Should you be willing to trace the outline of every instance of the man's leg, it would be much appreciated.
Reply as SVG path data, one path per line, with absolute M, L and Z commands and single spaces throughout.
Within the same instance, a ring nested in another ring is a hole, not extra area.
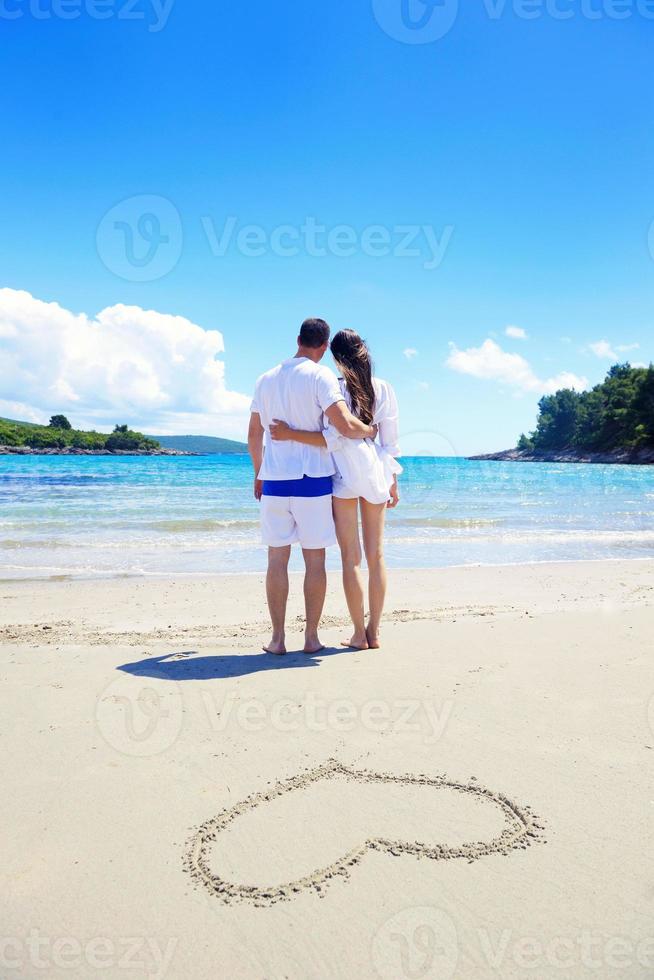
M 325 600 L 327 581 L 325 567 L 325 549 L 303 549 L 303 554 L 305 565 L 304 590 L 306 623 L 304 653 L 316 653 L 325 648 L 318 638 L 318 627 Z
M 268 566 L 266 580 L 266 592 L 273 632 L 271 642 L 263 648 L 267 651 L 277 655 L 286 653 L 285 640 L 285 618 L 289 587 L 288 574 L 288 565 L 291 549 L 290 545 L 282 547 L 268 547 Z
M 325 549 L 336 542 L 332 506 L 332 494 L 328 493 L 317 497 L 291 497 L 291 508 L 297 527 L 298 539 L 302 548 L 305 565 L 304 591 L 306 623 L 304 653 L 317 653 L 324 648 L 318 637 L 318 627 L 325 600 L 327 582 L 325 568 Z

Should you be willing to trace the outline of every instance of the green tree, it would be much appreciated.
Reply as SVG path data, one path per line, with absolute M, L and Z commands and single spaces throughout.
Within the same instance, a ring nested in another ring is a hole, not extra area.
M 612 366 L 603 382 L 595 386 L 592 390 L 579 393 L 567 388 L 540 399 L 536 430 L 530 437 L 520 436 L 519 448 L 530 448 L 529 443 L 537 450 L 558 450 L 574 448 L 586 451 L 607 451 L 654 445 L 654 366 L 635 368 L 627 363 Z
M 159 444 L 154 440 L 146 438 L 142 433 L 130 430 L 127 425 L 116 425 L 112 434 L 106 438 L 105 448 L 112 451 L 121 450 L 121 451 L 152 450 L 159 448 Z
M 60 449 L 67 447 L 98 450 L 156 450 L 162 448 L 156 440 L 149 439 L 140 432 L 134 432 L 126 425 L 116 426 L 114 432 L 109 435 L 92 431 L 88 432 L 51 425 L 46 426 L 30 425 L 0 419 L 0 445 L 13 446 L 27 446 L 37 449 L 45 448 Z M 53 415 L 53 420 L 59 418 Z
M 65 430 L 71 430 L 72 427 L 70 422 L 65 415 L 61 414 L 51 416 L 49 423 L 50 428 Z
M 642 369 L 633 369 L 628 363 L 611 367 L 601 387 L 604 401 L 604 410 L 601 426 L 598 427 L 600 449 L 610 449 L 633 445 L 636 422 L 634 411 L 634 404 L 641 379 Z
M 637 436 L 639 444 L 654 445 L 654 366 L 650 363 L 649 368 L 645 371 L 641 384 L 634 401 L 634 410 L 638 432 Z
M 562 389 L 554 394 L 542 397 L 539 403 L 539 409 L 540 413 L 534 438 L 534 446 L 539 449 L 562 449 L 574 445 L 577 424 L 579 395 L 571 389 Z
M 0 420 L 0 445 L 11 446 L 18 446 L 24 444 L 23 441 L 22 433 L 19 427 L 13 424 Z

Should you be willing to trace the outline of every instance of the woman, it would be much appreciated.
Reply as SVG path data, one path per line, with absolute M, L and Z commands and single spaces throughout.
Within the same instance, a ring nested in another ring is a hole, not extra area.
M 354 330 L 342 330 L 333 337 L 330 349 L 341 375 L 340 381 L 345 400 L 353 413 L 364 422 L 379 426 L 376 441 L 343 439 L 328 425 L 322 433 L 290 429 L 287 424 L 276 420 L 270 428 L 272 438 L 325 446 L 332 452 L 337 471 L 333 481 L 333 508 L 337 537 L 342 557 L 344 591 L 354 628 L 353 635 L 346 645 L 361 649 L 380 647 L 379 630 L 386 592 L 386 574 L 383 546 L 385 512 L 399 503 L 397 476 L 403 470 L 395 457 L 399 456 L 397 400 L 391 385 L 373 376 L 370 353 L 365 343 Z M 368 568 L 369 620 L 365 625 L 363 584 L 361 570 L 362 557 L 358 518 L 360 508 L 363 545 Z

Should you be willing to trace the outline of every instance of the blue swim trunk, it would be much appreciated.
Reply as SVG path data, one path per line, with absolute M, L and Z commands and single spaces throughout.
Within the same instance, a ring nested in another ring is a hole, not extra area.
M 318 497 L 332 494 L 332 476 L 313 478 L 304 475 L 301 479 L 281 480 L 263 480 L 263 496 L 296 497 Z

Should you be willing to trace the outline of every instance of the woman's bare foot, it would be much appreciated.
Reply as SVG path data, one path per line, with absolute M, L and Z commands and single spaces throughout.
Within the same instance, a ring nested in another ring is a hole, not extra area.
M 283 655 L 287 653 L 284 639 L 276 640 L 274 637 L 269 644 L 263 646 L 263 651 L 276 655 Z
M 303 650 L 304 654 L 315 654 L 325 649 L 324 645 L 321 642 L 317 634 L 305 635 L 305 637 L 305 642 Z
M 342 645 L 347 647 L 361 650 L 365 650 L 369 648 L 369 644 L 365 630 L 360 633 L 356 631 L 351 638 L 352 639 L 342 641 Z
M 381 645 L 379 637 L 379 633 L 377 631 L 373 631 L 367 626 L 366 633 L 368 648 L 373 649 L 379 649 Z

